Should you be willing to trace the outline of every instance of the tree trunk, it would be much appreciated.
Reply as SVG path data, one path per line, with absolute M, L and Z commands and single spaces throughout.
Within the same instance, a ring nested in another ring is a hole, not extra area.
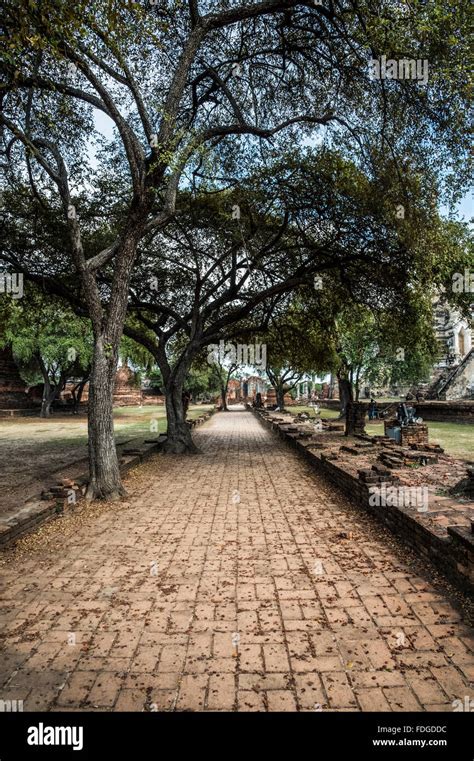
M 221 388 L 221 392 L 222 410 L 224 411 L 228 411 L 227 402 L 227 387 L 228 386 L 224 385 Z
M 50 417 L 51 413 L 51 408 L 53 403 L 58 397 L 64 386 L 62 379 L 56 386 L 52 386 L 49 379 L 45 382 L 44 386 L 40 417 L 45 418 Z
M 285 406 L 284 397 L 285 393 L 284 388 L 283 386 L 277 386 L 276 388 L 275 386 L 276 396 L 277 406 L 281 409 L 279 410 L 284 410 L 284 404 Z
M 85 386 L 85 382 L 82 382 L 72 389 L 73 407 L 73 414 L 76 415 L 78 414 L 83 392 Z
M 51 412 L 51 405 L 54 399 L 54 393 L 53 393 L 49 375 L 46 365 L 43 360 L 42 356 L 38 353 L 36 357 L 43 377 L 43 392 L 40 413 L 40 418 L 46 418 L 50 416 Z
M 184 454 L 182 453 L 194 454 L 199 453 L 199 450 L 193 442 L 191 434 L 191 430 L 185 419 L 182 396 L 183 392 L 184 374 L 171 376 L 168 382 L 165 386 L 167 422 L 167 437 L 164 447 L 164 452 L 175 454 Z
M 46 383 L 45 385 L 42 401 L 40 415 L 41 418 L 46 418 L 51 416 L 51 407 L 53 400 L 50 390 L 50 387 L 48 383 L 48 391 L 46 391 Z
M 86 385 L 89 379 L 90 370 L 87 375 L 75 386 L 72 388 L 73 408 L 73 414 L 75 415 L 79 414 L 79 410 L 82 399 L 83 392 Z
M 76 407 L 74 412 L 78 413 L 79 409 L 82 399 L 83 392 L 88 379 L 79 384 L 79 388 L 78 388 L 75 400 Z
M 116 500 L 126 494 L 121 482 L 119 464 L 116 449 L 113 418 L 113 395 L 117 360 L 115 356 L 106 355 L 103 339 L 98 339 L 95 344 L 90 379 L 88 409 L 88 425 L 89 437 L 88 442 L 90 475 L 90 479 L 86 495 L 88 499 L 99 499 Z
M 338 377 L 338 381 L 340 402 L 340 418 L 344 418 L 346 414 L 347 403 L 353 401 L 353 392 L 352 385 L 348 378 Z
M 79 383 L 78 386 L 74 387 L 71 390 L 72 402 L 72 412 L 73 416 L 78 414 L 79 399 L 78 401 L 79 395 L 79 394 L 77 390 L 79 387 Z M 81 394 L 82 396 L 82 391 Z
M 360 391 L 360 367 L 358 367 L 356 372 L 355 381 L 355 401 L 359 403 Z

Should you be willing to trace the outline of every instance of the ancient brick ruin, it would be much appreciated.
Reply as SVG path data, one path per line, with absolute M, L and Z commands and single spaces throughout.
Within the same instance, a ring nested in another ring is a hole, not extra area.
M 388 430 L 396 427 L 400 427 L 400 444 L 403 446 L 418 445 L 423 445 L 428 444 L 428 425 L 421 423 L 412 423 L 401 427 L 396 419 L 388 419 L 384 421 L 384 434 L 388 436 Z
M 31 401 L 26 394 L 27 388 L 21 377 L 10 346 L 0 350 L 0 409 L 4 410 L 27 409 L 33 406 Z
M 364 405 L 358 402 L 348 402 L 346 410 L 346 420 L 345 435 L 365 434 L 365 422 L 366 410 Z
M 133 406 L 142 404 L 142 391 L 135 383 L 133 372 L 126 366 L 122 366 L 117 371 L 115 381 L 115 385 L 113 397 L 113 403 L 114 407 Z
M 421 442 L 401 445 L 385 436 L 370 436 L 359 434 L 345 438 L 342 424 L 322 420 L 322 426 L 316 428 L 316 418 L 292 420 L 290 416 L 265 410 L 253 410 L 263 422 L 299 451 L 318 472 L 329 480 L 359 507 L 375 516 L 420 556 L 432 562 L 457 586 L 472 593 L 474 589 L 474 506 L 472 502 L 474 469 L 462 461 L 448 455 L 437 445 Z M 418 429 L 417 435 L 422 439 L 425 433 Z
M 266 393 L 266 402 L 267 406 L 273 406 L 277 404 L 277 399 L 275 390 L 271 387 Z M 289 393 L 284 393 L 284 402 L 285 406 L 290 406 L 296 404 Z
M 142 399 L 141 403 L 145 405 L 164 405 L 166 398 L 164 394 L 160 393 L 160 389 L 155 387 L 142 388 Z

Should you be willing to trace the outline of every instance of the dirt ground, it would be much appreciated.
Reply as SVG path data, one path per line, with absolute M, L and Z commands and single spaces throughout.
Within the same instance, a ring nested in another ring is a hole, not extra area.
M 50 420 L 41 420 L 37 418 L 18 418 L 11 422 L 2 420 L 0 424 L 0 512 L 4 512 L 38 494 L 47 482 L 54 482 L 64 476 L 77 477 L 87 469 L 87 420 L 85 416 L 75 417 L 69 416 L 56 416 Z M 119 443 L 127 437 L 120 436 Z
M 65 477 L 75 478 L 87 471 L 87 414 L 78 415 L 54 413 L 51 418 L 45 420 L 38 417 L 0 419 L 0 515 L 36 496 L 46 487 Z M 123 444 L 139 436 L 155 437 L 167 428 L 164 407 L 151 406 L 119 408 L 114 411 L 117 444 Z M 188 414 L 190 418 L 197 416 L 210 406 L 191 405 Z M 156 420 L 157 428 L 150 427 L 151 420 Z

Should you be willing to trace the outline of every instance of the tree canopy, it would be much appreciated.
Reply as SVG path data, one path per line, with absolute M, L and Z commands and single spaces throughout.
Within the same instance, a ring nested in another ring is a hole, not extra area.
M 71 303 L 77 314 L 90 318 L 93 336 L 89 408 L 90 496 L 118 497 L 122 493 L 113 433 L 112 388 L 124 328 L 157 359 L 166 388 L 169 444 L 172 452 L 190 448 L 189 432 L 182 415 L 181 388 L 195 353 L 224 333 L 263 330 L 286 309 L 290 292 L 318 276 L 357 302 L 401 311 L 407 288 L 415 292 L 453 276 L 439 251 L 447 241 L 457 261 L 458 243 L 437 219 L 437 205 L 455 201 L 464 190 L 469 176 L 468 1 L 330 0 L 316 4 L 313 0 L 160 0 L 152 4 L 125 0 L 67 3 L 6 0 L 0 11 L 2 77 L 0 83 L 1 162 L 4 170 L 3 263 Z M 404 62 L 397 76 L 380 75 L 382 62 Z M 181 346 L 181 360 L 170 363 L 171 350 Z

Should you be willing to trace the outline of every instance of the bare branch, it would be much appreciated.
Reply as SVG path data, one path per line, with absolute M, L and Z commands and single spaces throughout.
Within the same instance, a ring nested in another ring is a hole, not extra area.
M 217 29 L 225 27 L 241 21 L 266 15 L 282 11 L 290 10 L 298 6 L 305 6 L 310 8 L 317 12 L 330 21 L 333 17 L 333 13 L 322 5 L 315 5 L 313 0 L 265 0 L 257 5 L 247 5 L 238 7 L 216 14 L 211 13 L 203 17 L 203 23 L 209 29 Z
M 193 29 L 197 25 L 200 18 L 198 6 L 198 0 L 188 0 L 189 9 L 191 20 L 191 25 Z
M 218 136 L 224 136 L 238 134 L 251 134 L 263 138 L 269 138 L 291 125 L 301 123 L 319 124 L 323 125 L 328 123 L 335 118 L 335 113 L 331 110 L 322 116 L 318 117 L 305 114 L 293 117 L 272 128 L 262 128 L 249 124 L 236 124 L 219 127 L 215 127 L 201 133 L 199 140 L 203 142 Z

